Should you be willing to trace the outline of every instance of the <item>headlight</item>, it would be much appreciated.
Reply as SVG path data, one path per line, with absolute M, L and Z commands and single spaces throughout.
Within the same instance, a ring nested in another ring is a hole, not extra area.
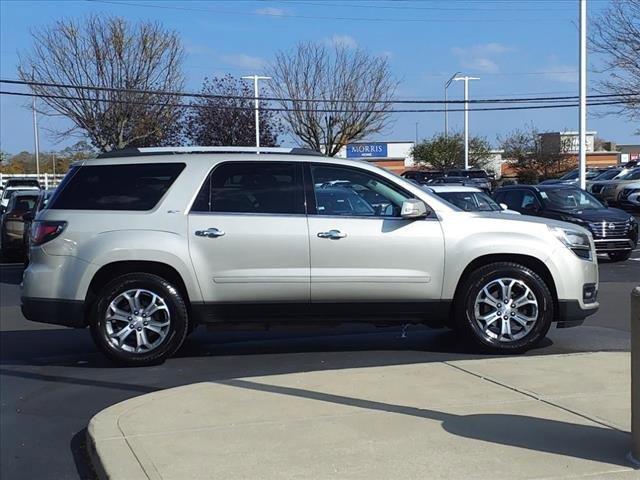
M 548 227 L 552 234 L 568 248 L 574 252 L 579 257 L 583 259 L 591 260 L 592 258 L 591 243 L 590 234 L 567 228 L 552 226 Z

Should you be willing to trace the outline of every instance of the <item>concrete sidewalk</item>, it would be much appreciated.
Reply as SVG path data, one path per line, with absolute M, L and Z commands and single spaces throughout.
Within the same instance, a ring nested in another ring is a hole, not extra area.
M 105 479 L 176 479 L 199 478 L 239 479 L 328 479 L 485 479 L 574 478 L 623 479 L 640 478 L 626 457 L 630 447 L 630 382 L 629 353 L 601 353 L 497 358 L 325 371 L 236 379 L 218 383 L 200 383 L 144 395 L 110 407 L 92 418 L 88 430 L 90 452 L 97 471 Z

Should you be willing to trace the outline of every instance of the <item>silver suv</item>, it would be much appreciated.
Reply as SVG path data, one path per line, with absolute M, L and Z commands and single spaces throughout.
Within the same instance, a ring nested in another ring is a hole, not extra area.
M 22 311 L 29 320 L 83 328 L 88 326 L 98 347 L 110 358 L 129 365 L 144 365 L 161 361 L 175 353 L 197 323 L 211 326 L 331 324 L 362 321 L 382 326 L 412 322 L 454 328 L 460 336 L 487 351 L 520 353 L 539 343 L 555 320 L 560 328 L 576 325 L 597 310 L 598 267 L 590 232 L 573 224 L 498 213 L 466 212 L 387 171 L 365 162 L 329 158 L 284 150 L 195 148 L 142 148 L 130 153 L 110 154 L 74 165 L 45 208 L 37 214 L 31 233 L 31 260 L 23 278 Z

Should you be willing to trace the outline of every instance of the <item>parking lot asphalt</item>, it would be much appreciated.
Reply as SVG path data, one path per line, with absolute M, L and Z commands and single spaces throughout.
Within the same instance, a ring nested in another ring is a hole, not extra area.
M 45 478 L 65 479 L 94 478 L 84 449 L 85 429 L 90 418 L 104 408 L 131 397 L 168 388 L 197 382 L 226 380 L 241 377 L 342 369 L 372 366 L 402 365 L 478 358 L 478 354 L 464 350 L 449 331 L 409 327 L 405 336 L 400 329 L 377 329 L 373 327 L 348 325 L 336 329 L 293 332 L 208 332 L 201 328 L 189 338 L 177 356 L 162 365 L 144 368 L 116 368 L 96 352 L 88 332 L 28 322 L 22 317 L 19 307 L 19 287 L 23 268 L 16 264 L 2 264 L 0 268 L 0 413 L 2 421 L 0 432 L 0 478 L 22 479 Z M 526 355 L 542 355 L 591 351 L 625 351 L 629 349 L 629 292 L 640 280 L 640 250 L 636 250 L 629 262 L 612 263 L 602 258 L 600 265 L 600 310 L 581 327 L 563 330 L 552 329 L 544 344 Z

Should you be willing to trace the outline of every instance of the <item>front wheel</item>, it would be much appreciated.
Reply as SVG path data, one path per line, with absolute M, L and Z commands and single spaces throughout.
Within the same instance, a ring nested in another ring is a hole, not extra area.
M 608 255 L 611 261 L 616 262 L 621 261 L 625 261 L 629 259 L 632 253 L 631 249 L 630 251 L 616 252 L 612 252 L 608 253 Z
M 550 327 L 554 314 L 553 299 L 548 287 L 542 278 L 532 270 L 520 264 L 508 262 L 498 262 L 481 267 L 471 273 L 459 290 L 459 298 L 455 298 L 455 321 L 459 331 L 472 343 L 486 351 L 497 353 L 523 353 L 538 344 L 546 335 Z
M 178 289 L 159 276 L 145 273 L 131 273 L 114 279 L 103 288 L 92 311 L 91 332 L 94 341 L 105 355 L 119 364 L 135 366 L 144 366 L 160 363 L 175 353 L 183 343 L 187 333 L 189 323 L 187 309 Z

